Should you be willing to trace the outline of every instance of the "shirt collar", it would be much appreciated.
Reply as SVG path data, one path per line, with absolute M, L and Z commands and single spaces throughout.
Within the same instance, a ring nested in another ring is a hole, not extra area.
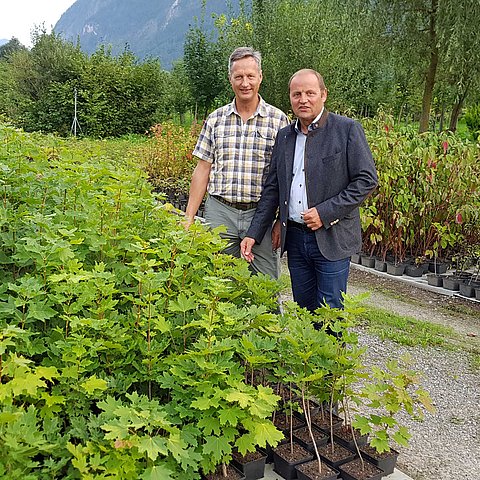
M 267 105 L 266 103 L 260 95 L 258 95 L 259 99 L 259 103 L 255 112 L 252 116 L 254 116 L 259 115 L 263 117 L 267 117 L 268 116 Z M 235 99 L 233 99 L 233 100 L 227 107 L 226 115 L 234 114 L 239 115 L 239 114 L 236 108 Z
M 322 109 L 318 116 L 314 119 L 308 127 L 309 132 L 314 130 L 318 128 L 319 126 L 319 121 L 324 111 L 324 107 L 322 107 Z M 301 129 L 301 126 L 298 117 L 295 123 L 295 129 L 297 133 L 303 133 Z

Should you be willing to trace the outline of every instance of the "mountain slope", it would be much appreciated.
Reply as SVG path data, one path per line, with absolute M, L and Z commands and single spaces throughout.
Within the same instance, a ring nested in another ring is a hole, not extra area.
M 190 25 L 195 23 L 195 18 L 200 18 L 202 11 L 202 0 L 77 0 L 61 17 L 54 28 L 55 32 L 74 42 L 79 39 L 82 50 L 92 54 L 100 44 L 111 45 L 113 54 L 121 53 L 127 45 L 138 58 L 158 57 L 163 67 L 169 69 L 174 60 L 182 57 L 184 39 Z M 239 0 L 226 1 L 216 0 L 206 0 L 205 25 L 209 28 L 213 26 L 212 13 L 227 13 L 238 10 Z

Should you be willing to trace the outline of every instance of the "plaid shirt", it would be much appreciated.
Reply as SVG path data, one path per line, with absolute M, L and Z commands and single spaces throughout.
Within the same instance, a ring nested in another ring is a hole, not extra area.
M 209 180 L 208 189 L 208 194 L 219 196 L 230 202 L 258 202 L 268 173 L 273 147 L 278 130 L 289 123 L 287 116 L 280 110 L 268 104 L 260 96 L 260 102 L 254 115 L 244 123 L 235 106 L 235 101 L 216 110 L 207 117 L 194 150 L 193 155 L 212 164 Z

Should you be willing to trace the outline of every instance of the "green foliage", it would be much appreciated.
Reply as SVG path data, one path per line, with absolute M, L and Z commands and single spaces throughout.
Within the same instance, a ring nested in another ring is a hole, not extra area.
M 476 103 L 467 109 L 464 115 L 465 121 L 469 131 L 474 140 L 478 140 L 480 133 L 480 103 Z
M 377 118 L 365 122 L 366 134 L 375 159 L 379 177 L 379 187 L 367 200 L 362 210 L 362 223 L 364 230 L 364 251 L 383 257 L 390 253 L 398 261 L 403 261 L 406 257 L 441 256 L 452 255 L 462 249 L 462 244 L 477 245 L 480 241 L 479 219 L 480 189 L 479 153 L 476 145 L 450 133 L 426 133 L 419 135 L 412 129 L 396 125 L 390 116 L 381 113 Z

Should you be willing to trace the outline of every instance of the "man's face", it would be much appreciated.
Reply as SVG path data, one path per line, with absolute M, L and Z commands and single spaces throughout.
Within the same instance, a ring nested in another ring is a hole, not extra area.
M 245 102 L 251 101 L 257 98 L 258 93 L 262 79 L 262 74 L 258 67 L 257 63 L 253 57 L 246 57 L 234 62 L 231 69 L 230 80 L 235 96 L 238 101 Z
M 323 107 L 327 97 L 327 90 L 320 88 L 318 78 L 312 73 L 308 72 L 304 72 L 296 75 L 292 80 L 290 86 L 290 100 L 293 111 L 303 126 L 307 126 L 311 124 L 315 118 L 319 115 Z

